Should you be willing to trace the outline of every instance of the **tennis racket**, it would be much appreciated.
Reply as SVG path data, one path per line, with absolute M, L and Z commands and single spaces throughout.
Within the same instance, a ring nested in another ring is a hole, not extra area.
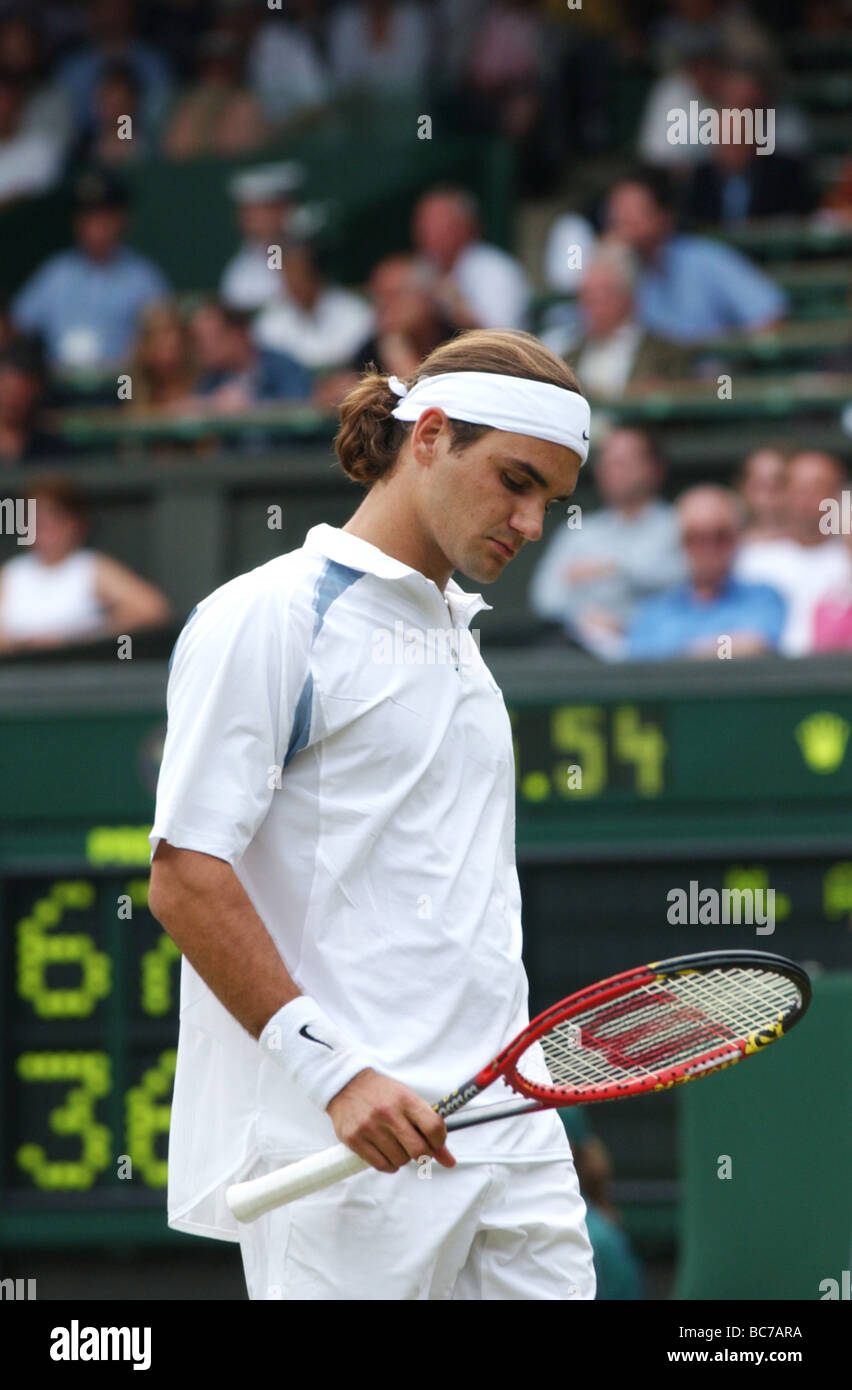
M 561 1000 L 533 1020 L 517 1037 L 479 1072 L 433 1106 L 447 1121 L 447 1131 L 547 1108 L 606 1101 L 665 1089 L 734 1064 L 785 1035 L 807 1010 L 811 997 L 810 979 L 802 969 L 786 958 L 746 949 L 691 954 L 645 965 L 612 977 Z M 228 1187 L 225 1200 L 237 1219 L 246 1223 L 279 1206 L 331 1185 L 370 1166 L 345 1145 L 340 1144 L 258 1178 Z M 457 1116 L 458 1111 L 500 1078 L 520 1097 Z

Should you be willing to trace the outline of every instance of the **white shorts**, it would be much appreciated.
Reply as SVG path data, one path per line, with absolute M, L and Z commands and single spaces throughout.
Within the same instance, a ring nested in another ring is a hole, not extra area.
M 592 1300 L 595 1296 L 595 1277 L 585 1215 L 573 1164 L 569 1158 L 544 1162 L 461 1164 L 448 1171 L 432 1161 L 427 1179 L 413 1163 L 391 1176 L 369 1169 L 343 1183 L 273 1211 L 240 1229 L 240 1244 L 249 1297 L 254 1300 Z M 263 1159 L 250 1175 L 257 1176 L 278 1165 Z

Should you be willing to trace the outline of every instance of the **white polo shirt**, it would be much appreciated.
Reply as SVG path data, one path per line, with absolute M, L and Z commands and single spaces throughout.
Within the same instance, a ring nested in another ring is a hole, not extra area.
M 521 905 L 514 850 L 514 771 L 511 730 L 503 699 L 478 651 L 469 621 L 488 604 L 450 580 L 443 595 L 433 581 L 343 530 L 320 524 L 309 531 L 303 546 L 225 584 L 197 607 L 176 643 L 168 691 L 168 727 L 151 840 L 212 855 L 230 862 L 295 981 L 355 1038 L 377 1067 L 433 1101 L 476 1073 L 527 1021 L 527 980 L 521 961 Z M 295 1088 L 183 960 L 181 1019 L 169 1155 L 169 1217 L 172 1227 L 236 1240 L 237 1226 L 224 1204 L 224 1189 L 262 1155 L 287 1161 L 337 1142 L 331 1120 Z M 458 1161 L 543 1161 L 569 1153 L 560 1119 L 549 1112 L 476 1127 L 452 1137 Z M 506 1098 L 502 1087 L 482 1096 L 484 1105 Z

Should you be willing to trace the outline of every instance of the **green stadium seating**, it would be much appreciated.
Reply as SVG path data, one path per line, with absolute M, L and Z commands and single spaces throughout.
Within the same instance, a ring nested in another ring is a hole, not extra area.
M 852 1051 L 852 972 L 817 977 L 810 1012 L 790 1036 L 760 1056 L 714 1077 L 711 1083 L 685 1086 L 680 1096 L 682 1196 L 681 1211 L 681 1253 L 675 1295 L 679 1300 L 820 1300 L 828 1291 L 822 1282 L 833 1278 L 840 1284 L 843 1270 L 849 1270 L 852 1245 L 852 1115 L 850 1108 L 849 1056 Z M 721 1155 L 731 1156 L 731 1179 L 717 1177 Z
M 726 243 L 741 251 L 754 260 L 772 262 L 777 260 L 808 261 L 832 257 L 848 256 L 852 251 L 852 227 L 836 222 L 823 221 L 815 223 L 796 218 L 753 221 L 735 229 L 726 229 L 724 236 Z M 713 230 L 708 230 L 708 234 L 714 234 Z

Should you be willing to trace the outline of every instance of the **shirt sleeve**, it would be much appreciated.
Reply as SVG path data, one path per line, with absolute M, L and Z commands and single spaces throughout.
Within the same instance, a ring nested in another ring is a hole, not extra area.
M 172 293 L 170 284 L 162 271 L 154 262 L 145 261 L 140 268 L 139 282 L 141 291 L 141 297 L 145 301 L 169 297 Z
M 534 612 L 539 618 L 564 622 L 574 608 L 572 591 L 562 578 L 562 570 L 570 559 L 577 559 L 579 531 L 569 535 L 565 527 L 555 532 L 533 574 L 529 594 L 529 602 Z
M 771 587 L 760 585 L 754 592 L 749 622 L 744 622 L 743 626 L 750 627 L 753 623 L 756 631 L 765 637 L 769 646 L 774 650 L 778 648 L 785 623 L 787 606 L 781 594 Z
M 641 546 L 625 552 L 621 559 L 622 567 L 636 598 L 640 600 L 670 589 L 683 582 L 687 576 L 687 568 L 673 511 L 658 519 L 655 525 L 646 532 Z
M 676 655 L 677 644 L 673 637 L 670 624 L 665 621 L 669 614 L 656 598 L 648 600 L 640 606 L 628 630 L 626 658 L 630 660 L 657 660 Z
M 54 266 L 49 262 L 38 268 L 13 300 L 10 309 L 11 316 L 15 324 L 24 331 L 43 330 L 48 306 L 53 298 L 54 282 Z
M 158 784 L 155 818 L 150 838 L 153 853 L 162 838 L 174 846 L 210 854 L 234 865 L 241 857 L 266 816 L 277 787 L 297 714 L 306 725 L 301 742 L 307 741 L 311 713 L 305 711 L 305 692 L 311 693 L 305 627 L 279 592 L 258 593 L 240 579 L 212 595 L 189 619 L 174 649 L 167 696 L 168 727 Z
M 716 282 L 725 299 L 728 317 L 731 324 L 742 328 L 758 328 L 785 316 L 788 309 L 787 297 L 780 287 L 740 253 L 727 246 L 719 245 L 716 249 L 718 264 L 715 270 Z M 713 273 L 713 267 L 707 266 L 708 273 Z

